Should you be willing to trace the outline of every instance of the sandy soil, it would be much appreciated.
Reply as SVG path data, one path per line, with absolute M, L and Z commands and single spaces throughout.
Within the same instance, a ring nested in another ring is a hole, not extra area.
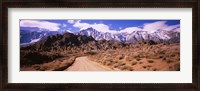
M 73 65 L 66 69 L 68 71 L 107 71 L 111 70 L 111 69 L 98 63 L 91 61 L 85 56 L 84 57 L 80 57 L 76 58 L 76 59 Z
M 134 45 L 131 47 L 125 47 L 118 49 L 112 50 L 114 49 L 109 49 L 104 51 L 100 51 L 94 55 L 91 55 L 87 56 L 90 60 L 101 64 L 106 66 L 112 69 L 112 70 L 121 71 L 180 71 L 180 45 L 178 44 L 159 44 L 155 45 Z

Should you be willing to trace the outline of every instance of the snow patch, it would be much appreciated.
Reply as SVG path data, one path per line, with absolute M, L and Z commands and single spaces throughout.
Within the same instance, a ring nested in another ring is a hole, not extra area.
M 41 38 L 39 38 L 37 39 L 30 40 L 32 41 L 29 43 L 34 43 L 39 41 Z
M 69 30 L 65 30 L 68 31 L 66 32 L 73 33 L 73 32 Z

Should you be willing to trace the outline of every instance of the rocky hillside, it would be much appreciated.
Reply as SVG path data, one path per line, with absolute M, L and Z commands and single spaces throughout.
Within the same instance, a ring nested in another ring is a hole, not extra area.
M 75 35 L 67 32 L 63 34 L 58 34 L 46 37 L 35 43 L 31 45 L 25 46 L 21 46 L 20 51 L 20 62 L 21 70 L 65 70 L 74 63 L 76 57 L 86 56 L 90 58 L 94 61 L 107 66 L 114 70 L 127 70 L 131 71 L 136 70 L 149 70 L 153 71 L 160 70 L 180 70 L 180 47 L 179 43 L 169 43 L 156 42 L 152 40 L 138 40 L 134 43 L 124 43 L 114 40 L 96 40 L 91 36 L 89 37 L 85 35 Z
M 76 56 L 81 55 L 87 54 L 88 53 L 90 54 L 99 50 L 115 49 L 118 48 L 125 46 L 125 44 L 123 44 L 117 41 L 111 41 L 113 40 L 108 41 L 104 40 L 96 41 L 94 38 L 85 36 L 83 35 L 76 35 L 67 32 L 63 34 L 58 34 L 50 36 L 47 37 L 39 41 L 34 44 L 27 46 L 23 46 L 20 48 L 21 58 L 21 64 L 24 65 L 29 65 L 43 63 L 51 61 L 60 57 L 64 57 L 69 56 L 72 54 L 76 54 Z

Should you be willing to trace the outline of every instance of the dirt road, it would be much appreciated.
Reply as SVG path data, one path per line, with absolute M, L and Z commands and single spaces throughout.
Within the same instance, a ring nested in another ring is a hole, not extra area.
M 76 59 L 73 65 L 66 69 L 68 71 L 106 71 L 111 70 L 111 69 L 100 64 L 89 60 L 87 57 L 80 57 L 76 58 Z

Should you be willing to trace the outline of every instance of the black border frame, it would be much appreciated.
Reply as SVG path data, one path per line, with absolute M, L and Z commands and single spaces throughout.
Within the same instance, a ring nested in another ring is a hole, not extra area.
M 147 91 L 151 89 L 158 91 L 162 89 L 164 89 L 167 91 L 185 91 L 183 90 L 192 91 L 199 91 L 200 89 L 200 84 L 199 86 L 200 78 L 199 79 L 200 71 L 198 70 L 200 61 L 200 55 L 199 57 L 200 47 L 200 41 L 198 35 L 200 35 L 200 31 L 198 26 L 200 21 L 199 19 L 200 13 L 199 15 L 200 3 L 198 0 L 139 0 L 104 0 L 83 0 L 85 1 L 77 0 L 66 0 L 68 1 L 60 0 L 55 1 L 51 0 L 31 0 L 27 1 L 19 0 L 9 0 L 7 1 L 3 0 L 1 4 L 1 15 L 2 13 L 1 20 L 1 29 L 0 34 L 1 38 L 0 42 L 1 60 L 0 66 L 1 64 L 1 68 L 0 72 L 1 76 L 0 82 L 1 80 L 1 89 L 3 90 L 26 89 L 39 89 L 44 90 L 48 88 L 49 89 L 63 89 L 67 90 L 72 89 L 110 89 L 110 88 L 115 89 L 119 89 L 119 88 L 135 90 Z M 86 83 L 80 84 L 76 83 L 70 84 L 45 84 L 25 83 L 21 84 L 17 83 L 8 83 L 8 67 L 7 63 L 8 57 L 8 8 L 51 8 L 60 8 L 64 7 L 71 8 L 75 7 L 82 8 L 117 8 L 115 7 L 122 8 L 192 8 L 192 36 L 193 34 L 192 39 L 193 45 L 192 43 L 193 50 L 192 54 L 193 68 L 192 77 L 193 79 L 191 84 L 179 83 L 178 84 L 172 83 L 155 84 L 155 83 L 148 84 L 144 83 L 133 83 L 135 84 L 118 83 L 120 84 L 108 83 L 101 84 L 97 83 Z

